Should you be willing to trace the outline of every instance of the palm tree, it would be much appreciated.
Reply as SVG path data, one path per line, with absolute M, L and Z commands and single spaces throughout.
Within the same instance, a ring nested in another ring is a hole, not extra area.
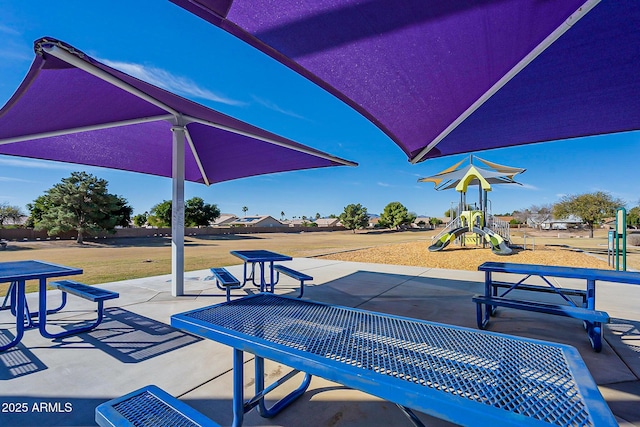
M 281 220 L 284 220 L 285 214 L 285 212 L 283 211 L 281 211 Z
M 244 206 L 242 207 L 243 215 L 246 216 L 246 212 L 248 211 L 248 207 Z

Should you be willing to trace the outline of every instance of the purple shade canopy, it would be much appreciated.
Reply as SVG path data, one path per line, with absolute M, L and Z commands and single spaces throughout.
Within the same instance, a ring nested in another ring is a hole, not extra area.
M 378 126 L 415 162 L 430 158 L 507 146 L 640 129 L 640 3 L 636 0 L 574 0 L 552 1 L 530 0 L 404 0 L 299 0 L 294 2 L 266 0 L 170 0 L 178 5 L 224 29 L 278 60 L 343 100 Z
M 104 65 L 63 42 L 48 37 L 35 41 L 36 57 L 26 77 L 14 95 L 0 111 L 0 154 L 51 160 L 110 168 L 168 177 L 172 177 L 172 126 L 177 121 L 185 125 L 188 142 L 185 146 L 185 180 L 207 184 L 256 175 L 293 170 L 356 164 L 299 144 L 185 99 Z

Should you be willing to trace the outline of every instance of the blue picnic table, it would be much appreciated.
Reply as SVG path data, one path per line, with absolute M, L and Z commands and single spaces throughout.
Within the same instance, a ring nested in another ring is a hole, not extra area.
M 83 274 L 83 269 L 64 266 L 36 260 L 0 262 L 0 283 L 10 283 L 8 290 L 0 310 L 10 309 L 16 320 L 16 335 L 10 342 L 0 346 L 0 351 L 6 350 L 18 344 L 24 335 L 25 328 L 36 326 L 32 319 L 37 316 L 39 329 L 43 336 L 49 336 L 45 329 L 46 325 L 46 316 L 62 309 L 66 300 L 57 308 L 48 310 L 46 302 L 47 280 L 49 278 Z M 37 312 L 31 313 L 26 300 L 26 284 L 27 280 L 39 280 L 39 308 Z
M 475 295 L 472 300 L 476 303 L 478 328 L 485 329 L 497 306 L 576 318 L 582 320 L 592 346 L 597 353 L 602 350 L 603 324 L 610 321 L 608 313 L 596 309 L 596 283 L 600 281 L 640 285 L 640 273 L 633 272 L 561 266 L 494 262 L 484 262 L 477 269 L 485 272 L 485 282 L 484 295 Z M 540 302 L 529 298 L 525 300 L 513 298 L 512 291 L 524 291 L 531 295 L 537 292 L 556 295 L 559 303 Z M 585 287 L 580 289 L 561 287 L 554 284 L 548 279 L 552 277 L 572 279 L 579 279 L 585 281 Z M 517 281 L 495 280 L 494 273 L 519 275 Z M 530 277 L 536 277 L 543 282 L 539 284 L 526 283 Z M 577 303 L 575 297 L 580 299 Z M 481 305 L 485 306 L 484 312 Z
M 535 425 L 576 426 L 616 426 L 615 419 L 576 349 L 565 345 L 332 305 L 263 293 L 171 316 L 171 326 L 234 347 L 233 426 L 242 426 L 244 413 L 256 407 L 261 416 L 272 417 L 306 392 L 313 374 L 395 403 L 417 425 L 422 425 L 412 410 L 417 410 L 462 425 L 484 426 L 489 425 L 512 426 Z M 299 387 L 270 408 L 265 405 L 265 395 L 299 372 L 306 374 Z M 255 396 L 245 402 L 243 370 L 244 351 L 255 355 Z M 294 368 L 291 372 L 268 387 L 264 385 L 264 359 L 269 359 Z
M 250 281 L 263 292 L 270 290 L 273 293 L 275 284 L 274 271 L 274 262 L 293 260 L 292 257 L 267 250 L 235 250 L 229 252 L 233 255 L 243 260 L 243 281 L 241 287 Z M 256 280 L 255 267 L 257 263 L 259 267 L 260 274 L 258 283 Z M 269 281 L 266 281 L 265 268 L 265 264 L 268 264 L 268 268 L 270 276 Z

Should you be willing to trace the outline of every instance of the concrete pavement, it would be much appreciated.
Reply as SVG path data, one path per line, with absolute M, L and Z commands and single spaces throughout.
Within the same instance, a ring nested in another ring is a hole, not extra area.
M 183 333 L 168 326 L 172 314 L 225 301 L 224 292 L 217 289 L 213 281 L 204 280 L 209 274 L 208 269 L 186 273 L 186 296 L 175 298 L 170 295 L 170 276 L 160 276 L 99 285 L 120 293 L 120 299 L 107 301 L 104 323 L 91 332 L 54 341 L 41 337 L 37 330 L 28 330 L 19 346 L 0 354 L 0 426 L 94 426 L 94 410 L 98 404 L 148 384 L 155 384 L 225 426 L 232 422 L 232 351 L 228 347 Z M 305 289 L 305 298 L 319 301 L 467 327 L 476 328 L 475 309 L 470 296 L 483 292 L 483 273 L 465 271 L 297 258 L 286 265 L 315 277 Z M 530 312 L 500 309 L 490 325 L 492 331 L 569 344 L 578 349 L 620 425 L 640 425 L 640 286 L 603 283 L 597 287 L 597 308 L 608 312 L 614 321 L 607 326 L 602 353 L 596 354 L 591 348 L 580 321 Z M 410 425 L 395 405 L 315 377 L 307 393 L 283 413 L 271 419 L 263 419 L 253 411 L 244 416 L 246 426 L 393 426 Z M 95 304 L 70 296 L 66 310 L 51 317 L 52 329 L 92 317 Z M 0 340 L 9 340 L 15 332 L 15 321 L 6 310 L 0 313 Z M 284 276 L 275 292 L 297 294 L 297 282 Z M 266 371 L 273 378 L 286 371 L 286 367 L 270 362 Z M 252 390 L 252 364 L 248 364 L 245 378 L 248 397 Z M 431 425 L 444 426 L 451 424 L 421 414 L 420 418 Z M 242 276 L 242 265 L 227 267 L 237 278 Z M 248 285 L 244 289 L 233 291 L 234 297 L 256 291 Z M 50 291 L 51 306 L 59 299 L 58 291 Z M 29 295 L 30 305 L 36 307 L 35 295 Z M 571 281 L 559 281 L 561 285 L 570 286 Z M 284 395 L 286 389 L 276 391 Z

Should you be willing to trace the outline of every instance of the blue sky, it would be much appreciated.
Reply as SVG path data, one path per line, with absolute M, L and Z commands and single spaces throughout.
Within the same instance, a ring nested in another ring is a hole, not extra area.
M 361 203 L 371 213 L 380 213 L 388 202 L 399 201 L 417 215 L 441 216 L 459 196 L 454 190 L 436 192 L 431 184 L 417 182 L 418 178 L 432 175 L 462 159 L 463 155 L 430 160 L 416 165 L 409 164 L 403 152 L 377 128 L 351 109 L 286 68 L 229 35 L 167 1 L 149 0 L 96 2 L 69 0 L 60 2 L 0 0 L 0 105 L 4 105 L 23 79 L 34 57 L 32 43 L 43 35 L 58 38 L 111 66 L 232 116 L 304 144 L 359 163 L 357 168 L 343 167 L 282 173 L 237 180 L 209 186 L 186 183 L 185 198 L 200 196 L 208 203 L 216 203 L 222 212 L 242 215 L 242 206 L 248 206 L 248 214 L 266 214 L 278 217 L 282 211 L 286 217 L 338 214 L 350 203 Z M 518 178 L 523 185 L 496 186 L 490 195 L 493 212 L 500 213 L 558 201 L 562 195 L 604 191 L 627 202 L 629 207 L 640 205 L 640 192 L 635 184 L 640 152 L 640 131 L 620 134 L 524 146 L 476 153 L 483 159 L 528 170 Z M 110 192 L 126 198 L 136 214 L 149 210 L 153 205 L 171 198 L 171 183 L 169 179 L 98 168 L 0 156 L 0 202 L 23 207 L 73 171 L 84 170 L 108 181 Z M 475 200 L 473 191 L 468 200 Z

